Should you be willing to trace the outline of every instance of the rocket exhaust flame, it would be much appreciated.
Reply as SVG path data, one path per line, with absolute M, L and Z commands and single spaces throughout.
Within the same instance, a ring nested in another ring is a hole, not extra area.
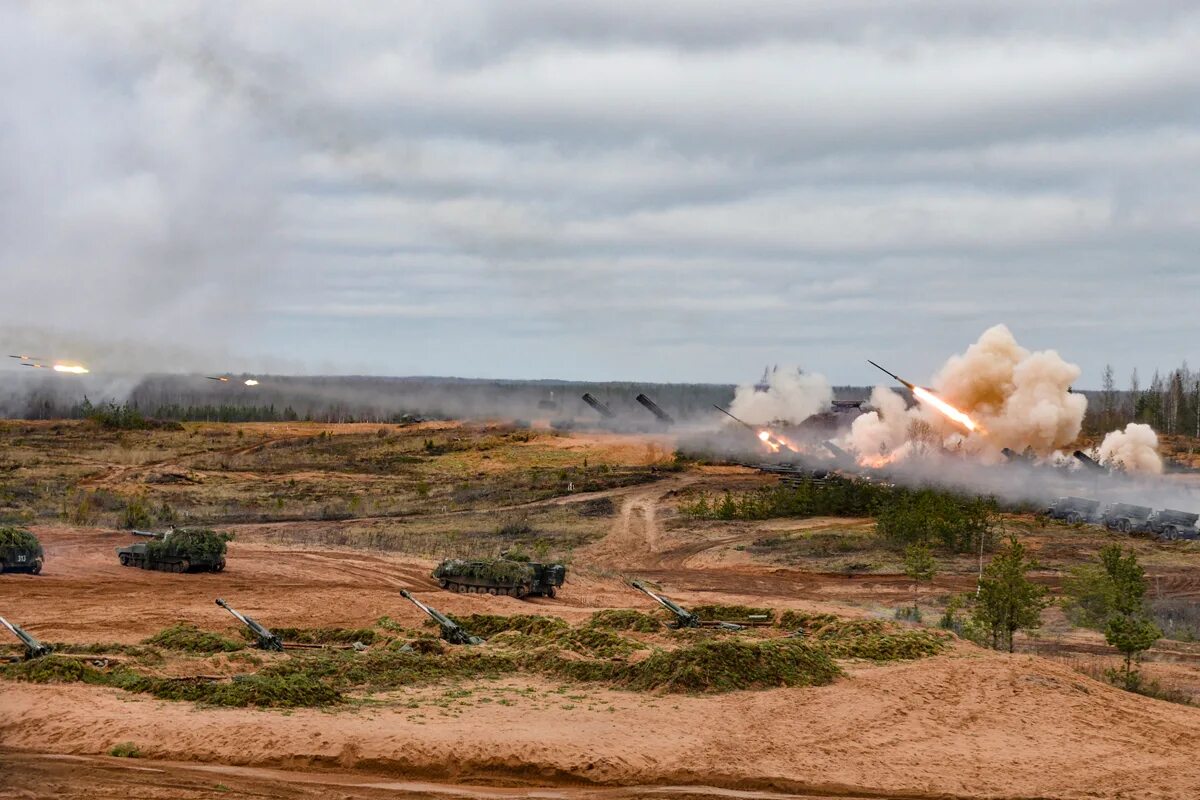
M 917 400 L 934 408 L 944 416 L 964 427 L 970 432 L 983 432 L 979 425 L 966 414 L 943 400 L 931 391 L 907 381 L 872 361 L 867 362 L 891 377 L 909 389 Z
M 91 371 L 80 365 L 55 364 L 53 367 L 53 371 L 72 374 L 86 374 Z
M 955 408 L 931 392 L 921 387 L 915 387 L 911 389 L 918 400 L 932 406 L 946 417 L 959 424 L 971 432 L 983 432 L 981 428 L 965 413 Z
M 259 381 L 252 379 L 248 379 L 244 381 L 244 385 L 249 386 L 255 386 L 259 385 Z

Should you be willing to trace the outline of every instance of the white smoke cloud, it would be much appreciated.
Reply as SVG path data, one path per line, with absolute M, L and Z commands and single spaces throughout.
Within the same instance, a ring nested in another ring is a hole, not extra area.
M 1163 463 L 1158 451 L 1158 441 L 1157 434 L 1149 425 L 1138 423 L 1129 423 L 1123 431 L 1118 430 L 1107 433 L 1099 449 L 1099 460 L 1103 465 L 1120 468 L 1128 472 L 1160 474 L 1163 469 Z
M 907 441 L 912 416 L 905 400 L 900 394 L 886 387 L 878 386 L 872 390 L 870 403 L 875 409 L 856 418 L 844 443 L 866 461 L 897 456 Z
M 777 421 L 798 424 L 814 414 L 828 409 L 833 399 L 833 391 L 828 381 L 823 375 L 812 373 L 802 373 L 797 367 L 781 367 L 769 373 L 766 391 L 760 391 L 753 385 L 742 385 L 737 388 L 730 410 L 734 415 L 751 424 L 765 425 Z

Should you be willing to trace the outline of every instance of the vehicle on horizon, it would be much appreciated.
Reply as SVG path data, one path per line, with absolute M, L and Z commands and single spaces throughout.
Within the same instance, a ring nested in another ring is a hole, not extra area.
M 225 567 L 226 542 L 232 537 L 226 534 L 207 529 L 173 529 L 165 532 L 131 531 L 133 535 L 144 537 L 151 541 L 117 548 L 116 552 L 121 565 L 145 569 L 179 573 L 198 571 L 222 572 Z
M 520 598 L 532 595 L 540 595 L 553 598 L 565 581 L 566 567 L 559 563 L 538 563 L 507 555 L 494 559 L 467 560 L 459 559 L 446 559 L 434 569 L 432 575 L 443 589 L 463 593 L 502 595 Z
M 14 526 L 1 526 L 0 531 L 0 572 L 25 571 L 36 575 L 40 573 L 44 562 L 44 551 L 37 537 L 25 528 Z
M 1048 507 L 1045 513 L 1050 518 L 1067 522 L 1072 524 L 1092 522 L 1096 521 L 1101 505 L 1100 501 L 1079 497 L 1069 496 L 1059 498 Z

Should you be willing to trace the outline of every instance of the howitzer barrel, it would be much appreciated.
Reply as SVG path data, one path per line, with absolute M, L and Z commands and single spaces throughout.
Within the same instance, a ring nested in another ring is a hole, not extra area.
M 453 644 L 481 644 L 486 641 L 482 638 L 471 635 L 468 631 L 445 615 L 418 600 L 407 589 L 400 589 L 401 596 L 410 601 L 439 625 L 443 639 Z
M 737 417 L 721 406 L 714 404 L 713 407 L 740 424 L 752 431 L 755 431 L 755 427 Z
M 149 531 L 145 531 L 134 529 L 129 532 L 133 535 L 151 538 L 160 538 L 165 534 Z
M 638 394 L 635 398 L 636 401 L 648 410 L 660 421 L 666 424 L 673 424 L 675 419 L 662 409 L 652 400 L 644 394 Z
M 1075 450 L 1073 456 L 1082 464 L 1091 469 L 1099 471 L 1104 471 L 1104 467 L 1086 454 L 1080 450 Z
M 669 599 L 652 591 L 639 581 L 631 581 L 632 586 L 645 594 L 657 602 L 677 617 L 680 625 L 687 627 L 693 627 L 698 625 L 699 621 L 698 617 L 675 603 Z
M 252 632 L 257 640 L 257 646 L 263 649 L 279 651 L 283 650 L 282 640 L 271 631 L 252 618 L 242 614 L 228 604 L 221 598 L 216 598 L 216 604 L 228 611 Z
M 25 631 L 19 626 L 0 616 L 0 624 L 9 629 L 22 643 L 25 647 L 26 651 L 26 658 L 36 658 L 49 654 L 53 649 L 42 643 L 35 637 Z
M 605 419 L 612 419 L 615 415 L 609 407 L 589 393 L 582 394 L 582 400 L 586 403 Z

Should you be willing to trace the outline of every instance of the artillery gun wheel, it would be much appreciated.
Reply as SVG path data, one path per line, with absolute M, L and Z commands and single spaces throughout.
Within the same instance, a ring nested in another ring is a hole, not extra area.
M 489 587 L 487 590 L 489 594 L 494 596 L 498 594 L 498 589 L 494 587 Z
M 1077 524 L 1081 521 L 1079 515 L 1072 512 L 1067 515 L 1066 520 L 1068 524 Z
M 31 573 L 35 575 L 40 574 L 42 567 L 43 563 L 42 559 L 36 559 L 33 563 L 31 569 Z M 0 571 L 2 571 L 1 567 Z
M 130 558 L 125 554 L 119 554 L 119 561 L 122 566 L 129 566 Z
M 450 582 L 444 579 L 439 580 L 440 587 L 444 590 L 449 589 L 451 585 Z
M 457 587 L 457 591 L 460 593 L 467 593 L 470 587 L 460 583 Z

